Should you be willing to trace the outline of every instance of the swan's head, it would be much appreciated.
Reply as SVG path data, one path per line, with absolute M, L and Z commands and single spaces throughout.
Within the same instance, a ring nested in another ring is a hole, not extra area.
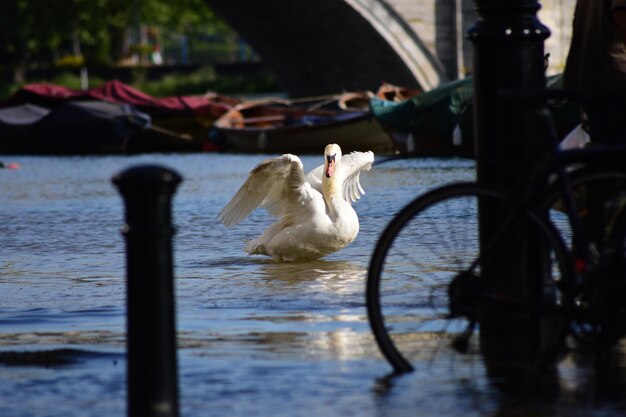
M 327 178 L 331 178 L 334 174 L 337 164 L 340 160 L 342 156 L 341 148 L 336 144 L 330 144 L 326 146 L 324 153 L 325 162 L 324 169 L 324 174 Z

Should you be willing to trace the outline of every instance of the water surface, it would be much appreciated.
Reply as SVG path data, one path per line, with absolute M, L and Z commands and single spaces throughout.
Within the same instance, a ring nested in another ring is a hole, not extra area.
M 256 155 L 189 154 L 172 155 L 79 157 L 0 157 L 4 162 L 20 162 L 22 170 L 0 170 L 0 352 L 49 352 L 54 360 L 38 363 L 18 355 L 13 363 L 0 364 L 0 416 L 125 416 L 125 299 L 124 242 L 120 232 L 123 220 L 123 202 L 109 180 L 121 170 L 141 163 L 158 163 L 176 170 L 185 178 L 174 198 L 174 220 L 177 230 L 174 242 L 181 416 L 415 416 L 531 416 L 624 415 L 624 360 L 619 356 L 609 374 L 611 382 L 598 386 L 599 375 L 579 358 L 570 358 L 561 365 L 558 374 L 545 380 L 513 384 L 506 378 L 487 376 L 478 358 L 451 355 L 427 364 L 412 374 L 394 378 L 389 376 L 391 369 L 378 353 L 367 323 L 364 305 L 364 281 L 369 257 L 379 234 L 396 211 L 425 190 L 450 181 L 473 178 L 473 163 L 463 160 L 427 159 L 398 161 L 377 166 L 361 177 L 367 195 L 355 205 L 361 221 L 361 231 L 353 245 L 318 262 L 280 263 L 260 257 L 248 257 L 243 250 L 246 240 L 257 236 L 271 220 L 260 210 L 235 228 L 225 229 L 215 216 L 242 183 L 248 173 L 263 157 Z M 321 157 L 306 156 L 302 161 L 308 170 L 323 162 Z

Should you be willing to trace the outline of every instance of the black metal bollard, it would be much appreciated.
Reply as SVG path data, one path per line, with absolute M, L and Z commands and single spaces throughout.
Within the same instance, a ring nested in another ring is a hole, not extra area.
M 126 239 L 127 257 L 127 355 L 128 417 L 178 417 L 178 395 L 172 250 L 172 237 L 175 232 L 171 220 L 171 200 L 182 179 L 180 175 L 166 168 L 153 165 L 144 165 L 129 168 L 115 176 L 112 181 L 121 194 L 125 202 L 125 222 L 123 233 Z
M 536 18 L 541 5 L 535 0 L 475 0 L 479 20 L 467 35 L 474 44 L 474 113 L 477 156 L 477 177 L 480 182 L 496 185 L 506 189 L 514 189 L 520 186 L 528 176 L 537 160 L 541 160 L 550 143 L 545 140 L 546 131 L 541 131 L 541 124 L 533 119 L 543 111 L 539 106 L 530 111 L 512 103 L 503 103 L 497 94 L 504 89 L 520 91 L 544 89 L 546 84 L 544 64 L 544 42 L 551 32 Z M 485 305 L 479 315 L 481 330 L 481 348 L 488 368 L 516 368 L 533 359 L 534 354 L 529 343 L 531 331 L 527 316 Z M 542 266 L 537 255 L 540 245 L 536 236 L 530 234 L 525 224 L 518 224 L 506 237 L 508 245 L 502 245 L 492 257 L 499 260 L 483 268 L 481 272 L 493 289 L 506 294 L 524 294 L 531 275 L 540 273 Z M 504 208 L 480 205 L 480 226 L 481 244 L 486 244 L 498 229 L 507 213 Z
M 521 113 L 511 109 L 511 103 L 503 103 L 498 97 L 499 92 L 504 89 L 521 91 L 543 89 L 546 85 L 544 62 L 544 42 L 550 35 L 549 29 L 540 23 L 536 15 L 541 6 L 536 0 L 475 0 L 479 20 L 467 35 L 474 45 L 475 136 L 477 143 L 477 173 L 481 182 L 500 183 L 506 186 L 518 186 L 518 179 L 526 175 L 537 158 L 537 152 L 528 149 L 530 138 Z

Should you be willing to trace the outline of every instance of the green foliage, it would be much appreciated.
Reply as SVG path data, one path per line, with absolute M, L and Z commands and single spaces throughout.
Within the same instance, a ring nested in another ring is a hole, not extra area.
M 141 82 L 137 82 L 133 84 L 136 88 L 156 97 L 162 97 L 178 95 L 199 95 L 211 91 L 228 94 L 229 93 L 253 93 L 273 91 L 277 91 L 279 87 L 275 78 L 271 75 L 241 76 L 230 76 L 222 77 L 218 76 L 212 67 L 206 67 L 189 74 L 185 74 L 175 73 L 167 75 L 157 81 Z
M 55 66 L 59 68 L 63 68 L 74 69 L 83 67 L 85 63 L 85 58 L 81 55 L 67 55 L 55 61 Z
M 172 73 L 167 75 L 156 81 L 141 81 L 134 83 L 134 86 L 148 94 L 159 97 L 179 95 L 202 94 L 209 90 L 211 85 L 213 85 L 216 79 L 216 74 L 212 67 L 206 67 L 189 74 Z
M 77 90 L 81 90 L 81 81 L 79 73 L 76 71 L 71 71 L 63 71 L 51 79 L 36 79 L 30 80 L 30 82 L 37 83 L 49 83 L 66 87 Z M 22 84 L 0 84 L 0 99 L 6 98 L 21 88 Z M 104 84 L 105 80 L 97 77 L 89 76 L 89 86 L 92 87 L 98 86 Z
M 165 76 L 158 80 L 146 81 L 147 72 L 145 68 L 138 67 L 132 71 L 134 81 L 130 85 L 150 95 L 157 97 L 163 97 L 179 95 L 200 95 L 210 91 L 227 94 L 265 93 L 279 90 L 280 88 L 276 80 L 272 75 L 264 74 L 241 76 L 237 75 L 227 76 L 219 76 L 212 67 L 205 67 L 188 74 L 174 73 Z M 77 90 L 81 88 L 81 82 L 79 72 L 75 71 L 64 71 L 51 79 L 34 79 L 30 82 L 47 82 Z M 0 99 L 5 98 L 16 92 L 22 84 L 0 84 Z M 89 79 L 89 86 L 94 87 L 104 84 L 105 80 L 90 74 Z
M 169 29 L 189 33 L 201 31 L 213 34 L 225 32 L 229 30 L 225 23 L 215 15 L 204 0 L 150 0 L 141 2 L 141 10 L 140 10 L 142 22 L 152 25 L 167 27 Z
M 187 34 L 200 32 L 210 34 L 228 32 L 228 28 L 207 6 L 204 0 L 4 0 L 0 0 L 0 68 L 15 70 L 30 67 L 51 67 L 59 56 L 70 55 L 83 55 L 87 64 L 94 63 L 114 64 L 123 57 L 123 48 L 126 29 L 135 27 L 139 21 L 143 24 L 152 25 Z
M 51 80 L 41 80 L 41 82 L 49 82 L 58 85 L 64 86 L 72 89 L 79 90 L 81 89 L 81 81 L 79 73 L 76 71 L 65 71 L 62 72 Z M 103 84 L 104 80 L 93 77 L 89 78 L 90 87 L 94 87 Z

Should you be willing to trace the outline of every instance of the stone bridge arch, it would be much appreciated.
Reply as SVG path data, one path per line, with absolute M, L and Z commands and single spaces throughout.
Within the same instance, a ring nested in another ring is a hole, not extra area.
M 404 86 L 428 90 L 446 80 L 445 70 L 416 34 L 384 0 L 206 0 L 213 10 L 231 25 L 261 57 L 265 65 L 276 74 L 284 89 L 293 97 L 333 93 L 345 90 L 374 90 L 384 81 Z

